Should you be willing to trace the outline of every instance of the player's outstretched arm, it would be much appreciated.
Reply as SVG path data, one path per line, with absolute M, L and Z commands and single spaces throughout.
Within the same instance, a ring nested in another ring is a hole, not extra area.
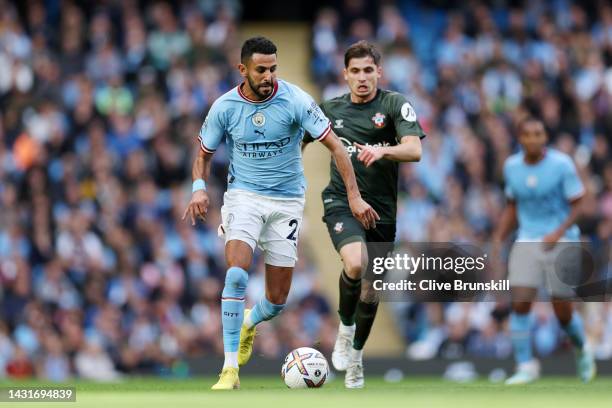
M 209 199 L 205 184 L 209 178 L 213 153 L 207 152 L 200 148 L 198 148 L 198 155 L 195 160 L 192 167 L 192 178 L 194 182 L 192 196 L 182 218 L 184 220 L 189 214 L 191 219 L 192 225 L 195 225 L 197 217 L 203 221 L 205 220 L 209 203 Z
M 362 224 L 367 229 L 376 228 L 376 221 L 381 218 L 372 207 L 362 199 L 361 195 L 358 188 L 352 164 L 346 150 L 334 132 L 330 131 L 329 135 L 321 141 L 330 151 L 345 185 L 348 199 L 351 210 L 353 214 Z
M 386 159 L 401 162 L 416 162 L 420 161 L 422 153 L 422 148 L 420 138 L 416 136 L 402 136 L 400 144 L 393 146 L 367 146 L 355 143 L 355 146 L 359 149 L 359 153 L 357 159 L 364 163 L 367 168 L 375 162 L 383 158 Z

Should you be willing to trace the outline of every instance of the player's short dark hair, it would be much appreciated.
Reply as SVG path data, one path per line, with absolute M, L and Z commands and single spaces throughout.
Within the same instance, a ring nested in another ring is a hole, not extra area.
M 356 58 L 371 57 L 375 65 L 380 66 L 381 55 L 375 46 L 367 41 L 361 40 L 351 45 L 346 51 L 344 56 L 344 60 L 345 68 L 347 68 L 352 58 Z
M 526 125 L 530 123 L 539 123 L 543 127 L 545 132 L 546 132 L 546 128 L 543 121 L 539 118 L 531 115 L 524 118 L 519 122 L 518 126 L 518 130 L 519 134 L 523 134 Z
M 275 44 L 270 40 L 262 36 L 254 37 L 248 39 L 243 43 L 241 51 L 241 61 L 244 65 L 250 57 L 251 58 L 254 53 L 258 53 L 267 55 L 276 54 L 277 52 L 277 48 Z

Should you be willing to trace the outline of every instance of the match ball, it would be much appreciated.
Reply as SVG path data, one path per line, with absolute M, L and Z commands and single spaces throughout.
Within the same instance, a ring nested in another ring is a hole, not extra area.
M 329 373 L 329 366 L 325 357 L 318 350 L 307 347 L 301 347 L 290 352 L 285 359 L 281 371 L 281 376 L 288 387 L 293 389 L 302 388 L 320 388 L 325 382 Z

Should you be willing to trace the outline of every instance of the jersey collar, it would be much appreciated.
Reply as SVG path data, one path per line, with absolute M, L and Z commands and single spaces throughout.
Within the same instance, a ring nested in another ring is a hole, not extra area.
M 244 83 L 244 82 L 237 86 L 237 91 L 240 96 L 245 100 L 250 103 L 258 104 L 266 102 L 270 100 L 274 97 L 277 92 L 278 88 L 278 80 L 276 80 L 274 86 L 273 91 L 269 96 L 262 100 L 254 100 L 249 98 L 243 93 L 241 88 Z
M 356 103 L 352 101 L 350 92 L 346 94 L 348 98 L 349 103 L 353 106 L 358 107 L 364 107 L 368 106 L 378 99 L 380 95 L 381 91 L 379 87 L 378 89 L 377 87 L 375 97 L 369 101 L 364 103 Z
M 528 166 L 536 166 L 543 162 L 546 158 L 547 157 L 548 149 L 547 147 L 544 147 L 542 157 L 535 163 L 530 163 L 526 161 L 526 155 L 524 151 L 523 149 L 523 162 Z

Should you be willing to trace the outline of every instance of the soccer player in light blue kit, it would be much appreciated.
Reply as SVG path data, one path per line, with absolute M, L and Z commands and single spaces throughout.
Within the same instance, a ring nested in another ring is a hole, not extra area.
M 374 227 L 379 215 L 362 199 L 357 186 L 351 162 L 342 144 L 332 130 L 329 121 L 310 96 L 296 86 L 276 78 L 276 46 L 266 38 L 256 37 L 248 40 L 243 44 L 239 69 L 244 82 L 216 100 L 210 109 L 199 135 L 199 152 L 192 169 L 193 184 L 192 197 L 183 217 L 190 216 L 193 225 L 197 218 L 204 219 L 208 210 L 209 200 L 205 183 L 209 179 L 212 155 L 224 138 L 227 142 L 229 157 L 228 188 L 221 211 L 222 223 L 219 227 L 220 235 L 226 236 L 225 256 L 228 267 L 222 297 L 222 319 L 225 361 L 219 381 L 213 386 L 213 390 L 239 389 L 238 366 L 246 363 L 251 355 L 256 325 L 277 315 L 283 308 L 290 288 L 293 269 L 297 258 L 297 243 L 303 215 L 305 187 L 300 146 L 305 131 L 314 136 L 331 151 L 346 186 L 351 209 L 355 217 L 367 228 Z M 249 269 L 256 244 L 264 251 L 266 292 L 252 310 L 245 310 L 244 303 Z
M 579 230 L 575 222 L 579 212 L 579 204 L 585 190 L 571 158 L 565 154 L 546 147 L 547 136 L 541 120 L 530 118 L 521 123 L 519 139 L 522 151 L 509 157 L 504 164 L 505 191 L 508 202 L 493 240 L 498 244 L 502 242 L 518 222 L 518 235 L 510 253 L 508 266 L 512 300 L 512 313 L 510 317 L 510 328 L 517 367 L 516 373 L 505 382 L 509 385 L 529 383 L 539 378 L 539 364 L 532 354 L 530 330 L 530 309 L 540 287 L 545 284 L 552 297 L 553 310 L 576 350 L 578 376 L 586 383 L 595 377 L 596 369 L 593 356 L 586 343 L 584 330 L 580 315 L 573 310 L 573 305 L 567 299 L 576 294 L 555 268 L 555 260 L 564 248 L 579 240 Z M 574 265 L 564 265 L 566 273 L 568 267 L 573 268 L 570 273 L 579 273 L 579 261 Z

